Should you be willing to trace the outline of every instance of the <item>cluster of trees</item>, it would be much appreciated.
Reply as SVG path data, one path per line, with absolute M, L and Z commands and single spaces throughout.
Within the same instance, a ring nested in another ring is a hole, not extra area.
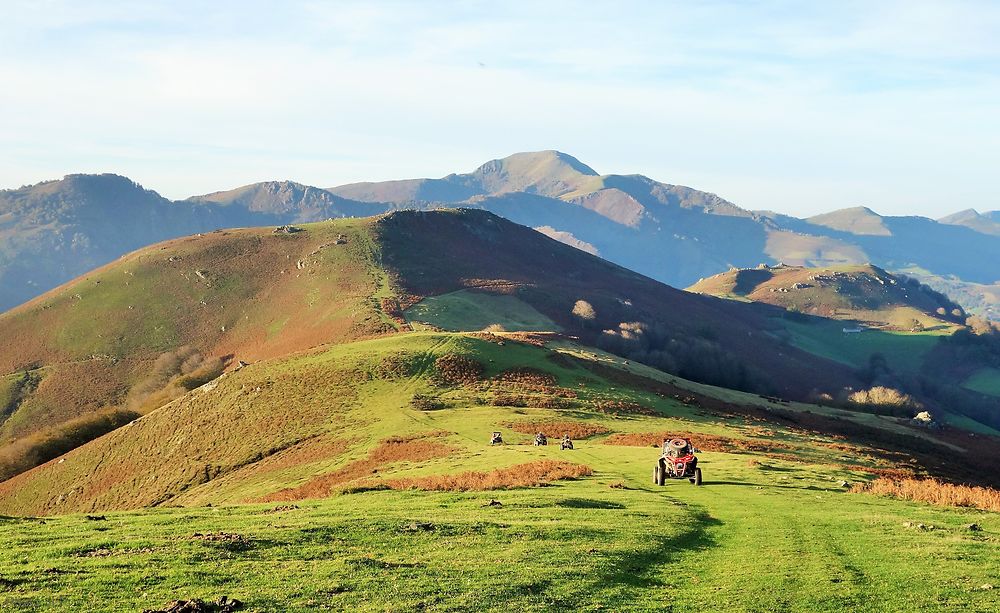
M 702 329 L 696 336 L 680 336 L 664 323 L 623 322 L 613 329 L 605 329 L 597 339 L 597 346 L 606 351 L 688 379 L 734 389 L 759 393 L 770 393 L 772 388 L 764 374 L 748 366 L 717 343 L 711 331 Z
M 119 408 L 110 408 L 82 416 L 59 425 L 19 439 L 0 449 L 0 482 L 53 459 L 132 421 L 140 416 L 137 412 Z
M 208 358 L 195 349 L 188 346 L 183 346 L 178 349 L 161 354 L 154 363 L 146 378 L 130 390 L 127 404 L 128 408 L 141 414 L 149 412 L 218 377 L 224 371 L 224 362 L 219 358 Z
M 912 396 L 894 388 L 882 386 L 875 386 L 868 389 L 853 392 L 848 395 L 846 401 L 850 407 L 864 409 L 879 414 L 885 414 L 908 418 L 923 409 L 923 405 Z

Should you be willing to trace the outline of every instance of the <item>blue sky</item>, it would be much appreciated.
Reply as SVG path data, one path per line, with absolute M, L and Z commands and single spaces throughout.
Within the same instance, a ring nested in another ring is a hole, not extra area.
M 604 173 L 637 173 L 714 192 L 742 206 L 803 216 L 863 204 L 885 214 L 943 215 L 963 208 L 1000 209 L 995 182 L 1000 153 L 1000 3 L 955 1 L 717 2 L 79 2 L 5 0 L 0 6 L 0 187 L 14 187 L 75 172 L 118 172 L 174 199 L 274 178 L 327 187 L 353 181 L 432 176 L 471 170 L 484 161 L 519 151 L 559 148 Z

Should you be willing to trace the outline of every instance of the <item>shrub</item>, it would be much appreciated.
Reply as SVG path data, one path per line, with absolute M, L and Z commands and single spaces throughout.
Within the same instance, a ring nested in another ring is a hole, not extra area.
M 471 384 L 481 380 L 485 371 L 484 366 L 478 361 L 463 355 L 453 354 L 447 354 L 435 359 L 435 379 L 438 383 L 450 385 Z
M 926 502 L 939 506 L 970 507 L 996 512 L 1000 511 L 1000 491 L 990 488 L 956 485 L 942 482 L 935 479 L 902 479 L 880 478 L 870 482 L 856 485 L 852 488 L 853 492 L 900 498 L 906 500 Z
M 876 386 L 866 390 L 855 391 L 847 396 L 847 403 L 855 407 L 869 409 L 879 413 L 884 413 L 904 415 L 923 408 L 922 404 L 911 396 L 896 389 L 882 386 Z
M 560 438 L 565 435 L 569 435 L 571 439 L 582 439 L 611 432 L 611 430 L 602 425 L 590 423 L 573 421 L 524 421 L 520 422 L 509 422 L 505 425 L 513 430 L 525 434 L 534 434 L 541 432 L 550 438 Z
M 590 322 L 596 320 L 596 312 L 593 306 L 588 302 L 584 300 L 577 300 L 574 305 L 571 311 L 573 315 L 586 322 Z
M 124 425 L 139 417 L 138 413 L 123 409 L 113 408 L 85 415 L 18 440 L 0 450 L 0 482 L 53 459 Z
M 445 408 L 446 405 L 440 400 L 437 397 L 433 396 L 416 393 L 413 396 L 410 402 L 412 408 L 423 411 L 437 410 Z
M 374 372 L 375 376 L 381 379 L 401 379 L 413 376 L 417 371 L 417 357 L 411 354 L 404 352 L 399 352 L 384 356 L 374 368 Z

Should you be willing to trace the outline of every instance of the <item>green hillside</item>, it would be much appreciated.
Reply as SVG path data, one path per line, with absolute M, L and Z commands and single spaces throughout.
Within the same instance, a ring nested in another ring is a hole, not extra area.
M 792 311 L 835 319 L 859 322 L 882 328 L 909 331 L 917 325 L 921 328 L 948 329 L 964 323 L 965 315 L 961 308 L 943 295 L 907 277 L 892 274 L 872 265 L 846 265 L 836 267 L 812 268 L 793 266 L 765 266 L 749 269 L 734 269 L 702 280 L 690 287 L 689 291 L 736 299 L 743 299 L 775 305 Z
M 8 437 L 0 461 L 32 454 L 38 466 L 23 465 L 0 483 L 0 610 L 160 610 L 176 599 L 236 597 L 251 611 L 362 610 L 635 610 L 816 611 L 957 608 L 988 611 L 1000 573 L 1000 493 L 996 430 L 963 405 L 939 414 L 946 429 L 919 428 L 907 414 L 802 403 L 810 392 L 834 393 L 856 384 L 857 363 L 872 347 L 809 345 L 809 330 L 790 341 L 774 324 L 809 325 L 775 315 L 776 307 L 680 292 L 483 211 L 399 212 L 377 218 L 215 233 L 151 246 L 0 317 L 1 352 L 0 421 Z M 681 480 L 654 487 L 650 476 L 664 438 L 690 437 L 705 477 L 700 487 Z M 925 334 L 887 332 L 902 355 L 919 356 Z M 964 345 L 948 346 L 971 354 L 986 340 L 963 331 Z M 712 385 L 736 373 L 745 390 Z M 538 431 L 550 437 L 546 447 L 531 444 Z M 574 440 L 574 450 L 559 449 L 563 434 Z M 490 445 L 491 432 L 501 432 L 504 445 Z
M 851 370 L 803 352 L 773 351 L 761 358 L 759 346 L 778 348 L 779 340 L 758 334 L 763 318 L 746 306 L 698 297 L 668 287 L 482 211 L 399 212 L 377 218 L 333 220 L 293 227 L 243 229 L 195 235 L 139 250 L 0 316 L 0 345 L 18 350 L 0 352 L 0 480 L 39 464 L 155 408 L 237 366 L 334 343 L 398 332 L 421 322 L 447 330 L 477 330 L 496 325 L 509 330 L 564 331 L 594 346 L 601 338 L 626 346 L 637 337 L 631 332 L 607 335 L 604 330 L 641 328 L 656 356 L 640 360 L 695 380 L 802 399 L 816 387 L 831 390 L 855 383 Z M 593 306 L 593 317 L 585 320 L 573 314 L 574 304 L 582 299 Z
M 133 611 L 181 598 L 239 598 L 252 610 L 477 610 L 570 608 L 624 610 L 761 610 L 815 611 L 956 608 L 988 610 L 1000 571 L 996 514 L 970 509 L 949 509 L 849 492 L 847 486 L 884 474 L 921 472 L 924 454 L 886 451 L 843 435 L 824 435 L 812 430 L 825 417 L 850 420 L 849 412 L 766 401 L 755 396 L 693 384 L 560 340 L 541 347 L 539 337 L 417 332 L 338 346 L 245 367 L 47 465 L 0 485 L 0 514 L 72 513 L 55 517 L 0 518 L 0 608 Z M 656 488 L 648 476 L 658 452 L 650 442 L 677 433 L 691 433 L 707 477 L 700 488 L 681 480 Z M 859 414 L 856 421 L 946 454 L 952 447 L 889 420 Z M 530 445 L 535 430 L 575 432 L 575 450 Z M 583 476 L 566 479 L 533 474 L 531 466 L 554 466 Z M 506 446 L 487 444 L 492 430 L 502 431 Z

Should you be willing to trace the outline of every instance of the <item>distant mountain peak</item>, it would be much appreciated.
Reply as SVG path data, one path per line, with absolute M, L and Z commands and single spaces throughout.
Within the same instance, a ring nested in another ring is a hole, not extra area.
M 969 208 L 944 217 L 938 220 L 940 223 L 967 227 L 978 232 L 996 236 L 1000 236 L 1000 212 L 994 211 L 982 213 L 973 208 Z
M 476 171 L 496 166 L 517 167 L 536 167 L 543 166 L 556 169 L 561 167 L 566 168 L 576 173 L 589 176 L 600 176 L 596 171 L 573 156 L 557 150 L 544 150 L 532 152 L 520 152 L 498 159 L 492 160 L 480 166 Z
M 956 223 L 960 221 L 975 219 L 983 217 L 975 208 L 968 208 L 943 217 L 938 220 L 943 223 Z
M 465 185 L 486 193 L 499 193 L 522 192 L 554 197 L 576 190 L 590 178 L 598 178 L 597 172 L 570 155 L 554 150 L 518 153 L 502 158 L 488 161 L 468 175 L 449 175 L 445 180 Z
M 891 230 L 885 225 L 883 216 L 866 206 L 854 206 L 807 218 L 809 223 L 857 235 L 866 235 L 887 236 L 892 234 Z

